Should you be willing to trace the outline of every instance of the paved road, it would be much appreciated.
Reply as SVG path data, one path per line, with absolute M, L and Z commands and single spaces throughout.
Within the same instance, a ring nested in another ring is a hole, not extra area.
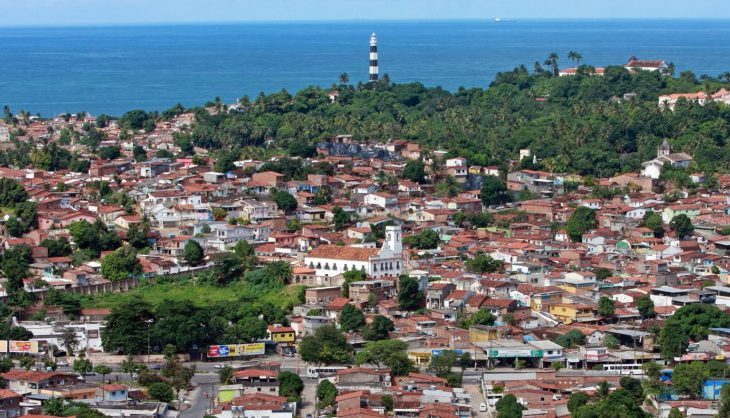
M 302 393 L 302 401 L 300 407 L 301 412 L 300 416 L 304 417 L 308 414 L 312 414 L 312 416 L 316 416 L 316 389 L 320 379 L 312 379 L 302 376 L 304 384 L 304 389 Z
M 481 412 L 479 411 L 479 407 L 482 402 L 485 402 L 485 399 L 481 391 L 480 384 L 479 383 L 475 384 L 463 384 L 463 387 L 468 394 L 470 395 L 471 399 L 472 416 L 477 417 L 490 417 L 489 413 Z
M 212 402 L 217 394 L 218 388 L 218 377 L 216 374 L 204 373 L 198 373 L 192 378 L 192 383 L 195 387 L 187 396 L 189 404 L 189 408 L 181 412 L 180 418 L 199 418 L 203 417 L 214 403 Z

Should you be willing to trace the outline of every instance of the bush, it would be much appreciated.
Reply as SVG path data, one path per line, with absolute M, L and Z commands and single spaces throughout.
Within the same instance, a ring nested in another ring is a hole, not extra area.
M 174 396 L 172 387 L 168 383 L 162 382 L 152 384 L 149 388 L 149 396 L 153 399 L 157 400 L 161 402 L 169 402 L 173 400 Z

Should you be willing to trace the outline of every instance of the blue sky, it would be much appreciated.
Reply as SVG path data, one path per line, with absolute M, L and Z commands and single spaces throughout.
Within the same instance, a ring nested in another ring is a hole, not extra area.
M 258 21 L 381 19 L 450 19 L 503 17 L 508 18 L 730 18 L 730 11 L 726 0 L 473 0 L 0 0 L 0 26 L 124 23 Z

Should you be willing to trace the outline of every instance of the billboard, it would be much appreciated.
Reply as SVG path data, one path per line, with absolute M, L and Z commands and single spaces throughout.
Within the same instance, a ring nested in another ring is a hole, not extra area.
M 12 353 L 35 354 L 39 354 L 39 346 L 38 341 L 12 341 L 0 340 L 0 353 Z
M 221 358 L 245 356 L 260 355 L 264 354 L 265 350 L 265 343 L 252 343 L 248 344 L 239 344 L 217 345 L 209 346 L 207 356 L 209 358 Z
M 515 349 L 498 349 L 489 351 L 489 356 L 493 358 L 507 358 L 530 357 L 543 357 L 543 350 Z

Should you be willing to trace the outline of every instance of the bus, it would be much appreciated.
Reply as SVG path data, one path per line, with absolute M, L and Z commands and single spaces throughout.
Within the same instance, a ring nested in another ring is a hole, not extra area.
M 351 367 L 345 366 L 307 366 L 306 377 L 310 378 L 315 379 L 326 377 L 333 376 L 340 370 L 345 370 Z
M 620 375 L 643 375 L 644 373 L 642 366 L 642 364 L 635 363 L 633 364 L 604 364 L 603 367 L 604 371 L 614 372 Z

